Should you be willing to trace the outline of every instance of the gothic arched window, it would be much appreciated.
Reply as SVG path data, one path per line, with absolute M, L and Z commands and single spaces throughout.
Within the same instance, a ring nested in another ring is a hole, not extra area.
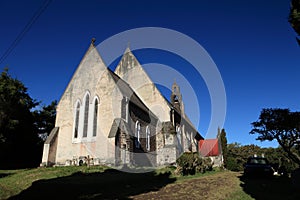
M 135 138 L 136 136 L 135 144 L 136 148 L 140 148 L 140 127 L 141 129 L 140 122 L 138 121 L 136 121 L 135 128 Z
M 80 107 L 80 102 L 78 102 L 76 106 L 75 115 L 75 122 L 74 133 L 74 137 L 75 139 L 78 138 L 78 133 L 79 121 Z
M 89 108 L 89 94 L 87 94 L 85 98 L 85 102 L 84 113 L 84 117 L 83 132 L 83 137 L 87 137 L 88 125 Z
M 176 128 L 176 134 L 177 132 L 176 136 L 177 135 L 178 142 L 181 146 L 182 141 L 181 143 L 181 129 L 180 125 L 177 125 Z
M 93 124 L 93 136 L 94 138 L 97 134 L 97 125 L 98 119 L 97 121 L 98 113 L 98 99 L 96 98 L 94 102 L 94 109 Z
M 147 151 L 150 151 L 150 129 L 148 125 L 146 128 L 146 147 Z

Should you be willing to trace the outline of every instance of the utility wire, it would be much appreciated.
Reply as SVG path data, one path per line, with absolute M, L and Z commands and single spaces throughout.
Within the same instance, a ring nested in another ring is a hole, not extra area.
M 9 47 L 4 53 L 1 57 L 0 60 L 0 64 L 4 63 L 3 62 L 16 47 L 23 38 L 27 32 L 31 29 L 32 26 L 37 20 L 41 15 L 47 8 L 51 2 L 53 0 L 45 0 L 44 2 L 31 18 L 24 28 L 22 30 L 18 35 L 16 38 Z

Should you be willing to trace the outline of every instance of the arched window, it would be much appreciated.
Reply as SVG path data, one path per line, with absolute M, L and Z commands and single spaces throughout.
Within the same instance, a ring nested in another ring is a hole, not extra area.
M 83 137 L 87 137 L 88 124 L 89 108 L 89 94 L 87 94 L 85 98 L 85 102 L 84 113 L 84 117 L 83 132 Z
M 146 147 L 147 151 L 150 151 L 150 129 L 148 125 L 146 128 Z
M 74 138 L 78 138 L 78 133 L 79 121 L 80 107 L 80 103 L 78 102 L 76 107 L 75 116 L 75 123 L 74 134 Z
M 178 144 L 178 148 L 180 153 L 183 152 L 183 147 L 182 134 L 182 130 L 180 125 L 177 125 L 176 127 L 176 131 L 177 135 L 176 133 Z
M 181 139 L 181 129 L 180 125 L 177 125 L 176 128 L 176 134 L 177 132 L 176 136 L 177 134 L 178 143 L 180 146 L 182 142 Z
M 136 136 L 135 144 L 136 148 L 140 148 L 140 127 L 141 129 L 139 121 L 136 121 L 135 128 L 135 138 Z
M 98 109 L 98 99 L 96 98 L 94 102 L 94 109 L 93 124 L 93 136 L 94 138 L 97 134 L 97 123 Z

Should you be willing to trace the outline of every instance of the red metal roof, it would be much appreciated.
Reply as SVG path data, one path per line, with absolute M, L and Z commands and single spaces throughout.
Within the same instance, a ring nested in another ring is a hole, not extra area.
M 207 156 L 218 156 L 220 154 L 219 147 L 218 139 L 208 139 L 204 140 L 200 140 L 199 143 L 199 152 L 200 152 L 202 156 L 206 157 Z

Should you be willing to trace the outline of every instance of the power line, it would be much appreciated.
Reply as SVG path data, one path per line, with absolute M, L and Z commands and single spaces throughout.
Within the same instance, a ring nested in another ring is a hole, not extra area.
M 46 0 L 42 5 L 34 14 L 26 25 L 18 35 L 16 38 L 9 47 L 4 53 L 1 57 L 0 60 L 0 64 L 4 63 L 3 62 L 16 47 L 23 38 L 27 32 L 31 29 L 32 26 L 37 20 L 41 15 L 47 8 L 51 2 L 53 0 Z

